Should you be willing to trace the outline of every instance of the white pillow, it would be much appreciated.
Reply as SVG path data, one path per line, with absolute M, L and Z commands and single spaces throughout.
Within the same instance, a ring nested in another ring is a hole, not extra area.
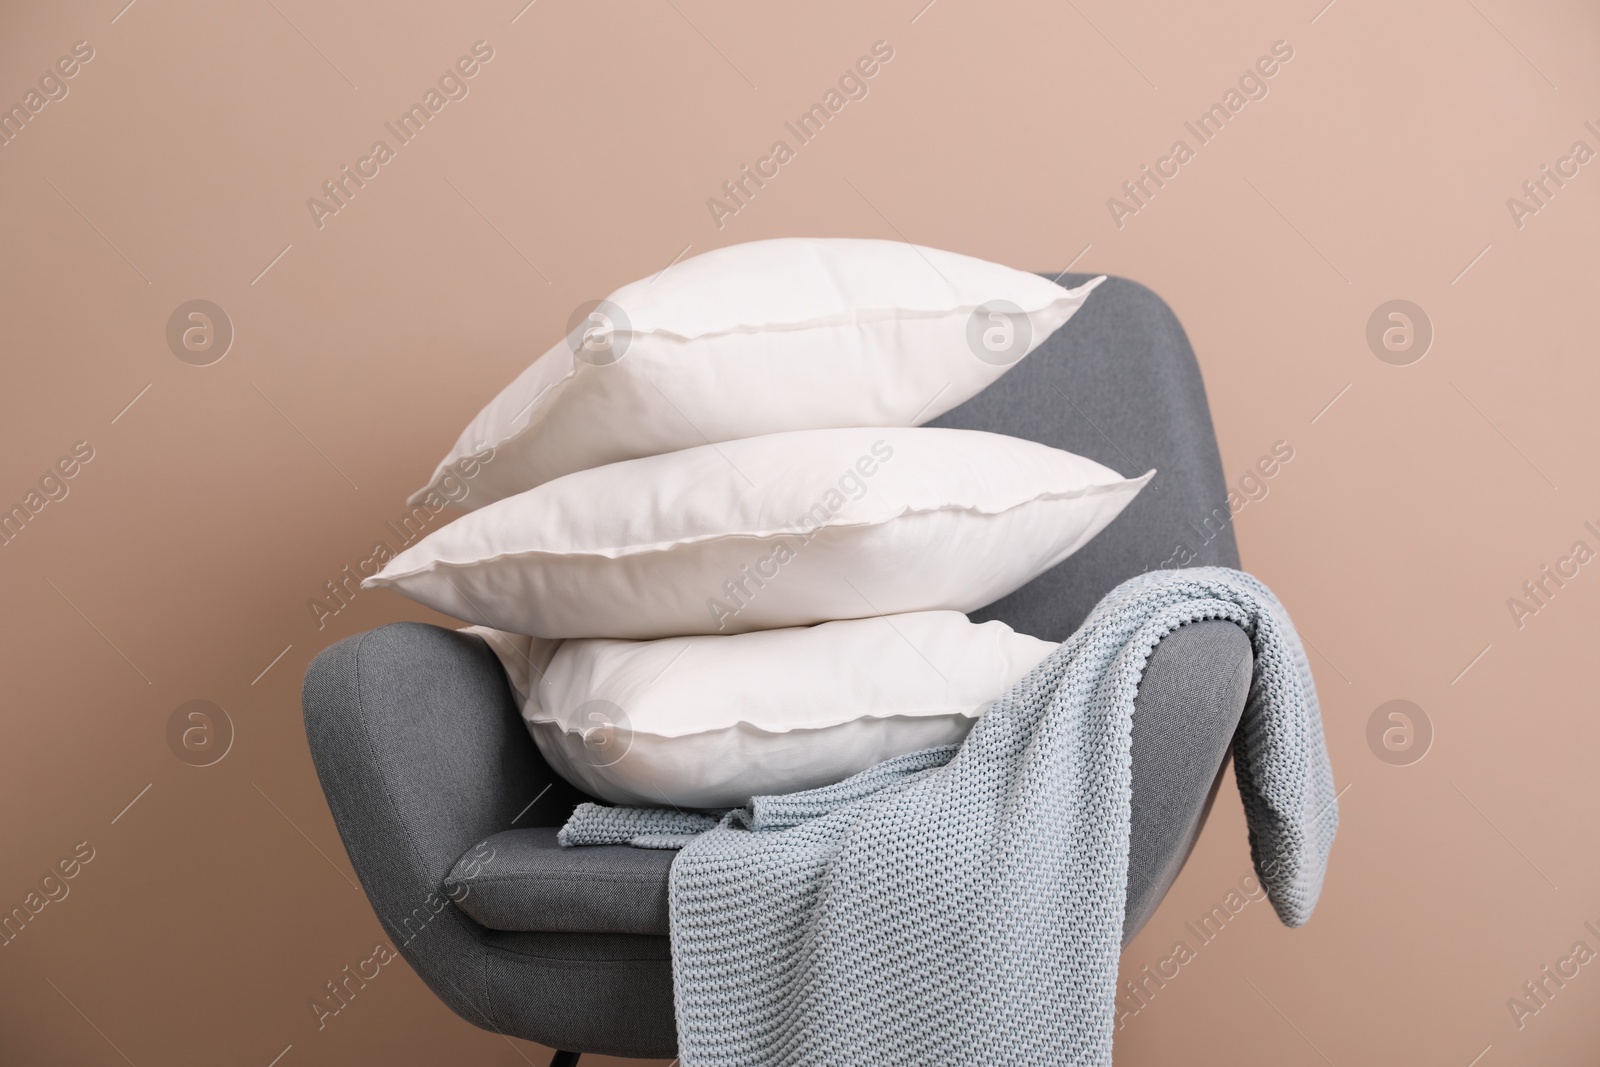
M 491 454 L 460 507 L 471 510 L 577 470 L 775 431 L 850 426 L 910 426 L 931 420 L 983 390 L 1070 318 L 1103 277 L 1070 291 L 1042 277 L 959 254 L 881 240 L 788 238 L 731 246 L 696 256 L 616 291 L 522 373 L 472 420 L 426 486 L 410 498 L 414 505 L 468 456 Z
M 460 628 L 458 632 L 474 634 L 484 640 L 500 661 L 519 707 L 523 706 L 534 693 L 539 680 L 561 642 L 505 632 L 488 627 L 475 625 Z
M 522 714 L 547 761 L 557 773 L 593 796 L 616 803 L 712 808 L 742 805 L 755 795 L 786 793 L 836 782 L 890 757 L 962 740 L 979 714 L 1058 646 L 1014 632 L 1002 622 L 975 624 L 956 611 L 932 611 L 726 636 L 679 637 L 655 641 L 571 640 L 560 644 Z
M 976 431 L 924 428 L 852 428 L 771 434 L 618 463 L 569 475 L 461 517 L 390 560 L 364 587 L 386 586 L 446 614 L 502 630 L 548 638 L 589 637 L 652 638 L 690 634 L 730 633 L 938 608 L 968 612 L 999 599 L 1076 551 L 1115 517 L 1155 472 L 1130 480 L 1089 459 L 1026 440 Z

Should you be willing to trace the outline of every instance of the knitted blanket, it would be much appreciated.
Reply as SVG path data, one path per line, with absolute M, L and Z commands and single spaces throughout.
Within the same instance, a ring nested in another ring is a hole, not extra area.
M 1231 619 L 1251 637 L 1255 659 L 1249 698 L 1233 747 L 1255 868 L 1281 921 L 1295 927 L 1308 920 L 1319 893 L 1337 822 L 1336 800 L 1312 677 L 1298 636 L 1277 599 L 1253 577 L 1226 568 L 1147 572 L 1113 589 L 1076 633 L 980 718 L 963 743 L 891 759 L 838 784 L 790 795 L 759 797 L 719 818 L 670 810 L 581 806 L 561 832 L 561 844 L 631 843 L 683 849 L 670 870 L 670 914 L 677 1024 L 683 1067 L 763 1067 L 767 1065 L 1110 1064 L 1129 855 L 1132 715 L 1139 683 L 1152 648 L 1176 626 L 1202 619 Z

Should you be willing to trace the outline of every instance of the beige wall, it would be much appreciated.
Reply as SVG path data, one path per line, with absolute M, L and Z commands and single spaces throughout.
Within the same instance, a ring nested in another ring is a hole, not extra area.
M 575 306 L 688 253 L 777 234 L 901 237 L 1029 268 L 1099 270 L 1138 278 L 1169 300 L 1189 330 L 1206 376 L 1228 475 L 1236 479 L 1281 439 L 1296 455 L 1237 519 L 1245 562 L 1281 594 L 1313 648 L 1344 817 L 1325 895 L 1311 925 L 1291 932 L 1250 902 L 1204 947 L 1187 929 L 1248 871 L 1243 824 L 1231 782 L 1184 876 L 1124 961 L 1125 980 L 1191 947 L 1117 1035 L 1118 1064 L 1579 1064 L 1600 1045 L 1600 963 L 1585 966 L 1519 1027 L 1506 1002 L 1582 942 L 1600 952 L 1595 670 L 1600 563 L 1590 563 L 1519 626 L 1506 601 L 1581 540 L 1600 551 L 1593 329 L 1600 162 L 1586 164 L 1537 211 L 1515 218 L 1506 201 L 1581 140 L 1600 151 L 1599 15 L 1578 0 L 1298 4 L 932 3 L 741 5 L 695 0 L 627 3 L 313 4 L 309 2 L 6 4 L 0 18 L 0 103 L 16 100 L 80 40 L 94 55 L 0 153 L 5 385 L 0 397 L 0 505 L 17 504 L 78 441 L 94 455 L 0 555 L 5 621 L 0 904 L 9 909 L 81 841 L 94 856 L 0 957 L 0 1059 L 17 1064 L 260 1064 L 399 1064 L 544 1062 L 454 1018 L 398 963 L 318 1032 L 307 1001 L 384 936 L 351 878 L 300 731 L 298 685 L 310 657 L 336 638 L 424 611 L 383 593 L 366 593 L 319 630 L 306 602 L 376 539 L 472 412 L 561 331 Z M 869 88 L 719 229 L 706 201 L 881 39 L 895 51 Z M 424 131 L 319 228 L 305 204 L 480 39 L 494 55 Z M 199 698 L 224 707 L 237 734 L 225 758 L 204 769 L 179 762 L 165 734 L 175 708 Z M 166 320 L 192 298 L 224 308 L 237 334 L 220 363 L 191 367 L 168 350 Z M 1421 362 L 1391 366 L 1368 349 L 1368 316 L 1394 298 L 1419 304 L 1436 334 Z M 1426 760 L 1394 766 L 1368 746 L 1368 718 L 1394 698 L 1420 705 L 1435 734 Z M 1210 144 L 1184 129 L 1281 40 L 1294 54 Z M 1119 227 L 1106 201 L 1182 137 L 1195 156 Z

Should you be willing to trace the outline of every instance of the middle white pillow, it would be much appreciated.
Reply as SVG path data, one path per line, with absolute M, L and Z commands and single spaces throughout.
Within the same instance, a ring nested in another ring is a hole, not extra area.
M 362 586 L 386 586 L 447 614 L 499 629 L 546 638 L 649 638 L 697 634 L 730 634 L 833 620 L 940 609 L 970 612 L 1002 597 L 1069 556 L 1108 524 L 1155 474 L 1128 479 L 1089 459 L 1031 441 L 977 431 L 925 428 L 848 428 L 771 434 L 621 462 L 567 475 L 463 516 L 392 559 Z

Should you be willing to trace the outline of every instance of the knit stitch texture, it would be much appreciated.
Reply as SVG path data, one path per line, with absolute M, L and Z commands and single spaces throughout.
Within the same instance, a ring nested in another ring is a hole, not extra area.
M 562 844 L 689 842 L 671 866 L 670 917 L 677 1022 L 683 1067 L 765 1067 L 769 1065 L 1110 1064 L 1129 855 L 1132 715 L 1140 680 L 1154 645 L 1181 624 L 1206 619 L 1233 620 L 1251 638 L 1254 676 L 1233 751 L 1255 868 L 1281 921 L 1303 925 L 1317 901 L 1337 825 L 1337 802 L 1311 673 L 1299 639 L 1277 599 L 1258 580 L 1232 569 L 1207 567 L 1142 574 L 1113 589 L 1072 637 L 985 713 L 962 743 L 891 759 L 838 784 L 790 795 L 760 797 L 722 816 L 582 805 L 562 832 Z

